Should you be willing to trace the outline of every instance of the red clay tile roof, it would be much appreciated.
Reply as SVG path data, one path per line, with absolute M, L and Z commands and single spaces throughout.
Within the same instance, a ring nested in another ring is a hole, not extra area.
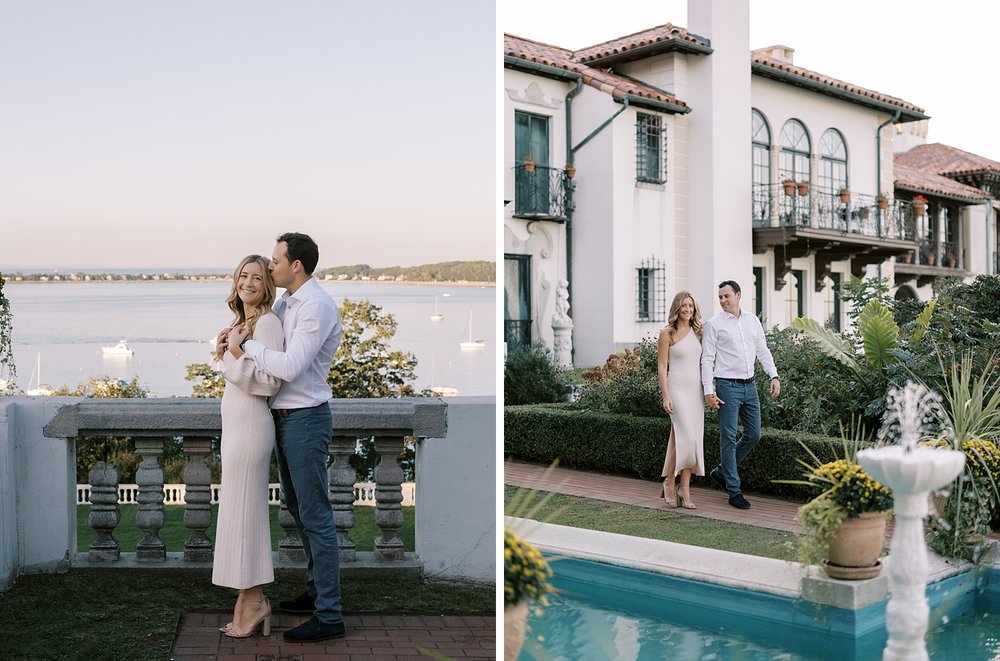
M 904 110 L 920 115 L 924 115 L 924 109 L 898 98 L 861 87 L 778 60 L 764 55 L 763 50 L 756 50 L 751 53 L 751 63 L 797 76 L 807 80 L 831 86 L 842 91 L 864 96 L 883 103 L 898 107 Z
M 614 98 L 620 100 L 626 95 L 645 98 L 686 108 L 686 103 L 675 97 L 622 76 L 600 69 L 590 67 L 576 60 L 574 53 L 566 49 L 526 39 L 512 35 L 504 34 L 504 55 L 580 74 L 585 84 L 609 94 Z
M 931 171 L 943 175 L 953 175 L 989 171 L 1000 173 L 1000 163 L 941 143 L 934 143 L 917 146 L 906 152 L 895 156 L 894 161 L 897 166 L 902 165 L 923 170 Z
M 707 48 L 709 44 L 707 40 L 688 33 L 686 29 L 667 23 L 662 25 L 604 42 L 575 52 L 576 57 L 581 63 L 617 55 L 622 55 L 634 50 L 662 42 L 683 41 Z
M 986 197 L 982 191 L 974 187 L 963 184 L 948 178 L 921 168 L 901 164 L 900 159 L 901 155 L 896 155 L 894 165 L 894 177 L 896 185 L 933 194 L 945 195 L 975 202 L 983 201 Z

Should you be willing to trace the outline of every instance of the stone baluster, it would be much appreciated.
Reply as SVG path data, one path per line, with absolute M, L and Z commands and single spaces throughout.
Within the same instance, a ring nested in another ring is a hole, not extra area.
M 136 523 L 143 533 L 143 537 L 136 546 L 136 561 L 165 561 L 165 543 L 157 536 L 164 522 L 163 498 L 163 471 L 159 463 L 159 455 L 163 454 L 163 438 L 136 438 L 135 443 L 136 452 L 142 457 L 142 462 L 136 473 L 136 482 L 138 486 L 137 500 L 139 507 L 136 517 Z
M 305 555 L 302 542 L 294 519 L 287 508 L 284 489 L 280 490 L 280 503 L 278 521 L 284 532 L 284 536 L 279 542 L 279 557 L 281 561 L 298 563 L 305 562 Z
M 184 437 L 183 442 L 183 451 L 190 459 L 182 474 L 185 484 L 185 508 L 183 521 L 190 534 L 184 545 L 184 561 L 209 562 L 213 559 L 213 547 L 205 533 L 211 522 L 211 472 L 204 459 L 211 450 L 212 442 L 211 437 Z
M 382 534 L 375 539 L 374 560 L 404 560 L 403 544 L 397 533 L 402 526 L 403 521 L 401 484 L 403 480 L 403 472 L 398 462 L 398 457 L 403 451 L 404 437 L 391 437 L 375 436 L 375 444 L 380 460 L 375 470 L 376 492 L 376 504 L 375 521 Z
M 329 452 L 333 459 L 328 469 L 329 483 L 329 497 L 337 530 L 340 559 L 344 561 L 356 561 L 356 547 L 348 535 L 356 522 L 354 509 L 356 472 L 354 467 L 350 465 L 350 459 L 355 453 L 357 442 L 356 438 L 345 436 L 333 436 L 329 446 Z
M 97 462 L 88 474 L 91 490 L 90 498 L 91 508 L 88 519 L 89 524 L 96 534 L 89 547 L 88 558 L 89 562 L 114 562 L 120 559 L 120 545 L 113 533 L 121 518 L 118 503 L 118 494 L 119 472 L 116 466 L 103 462 Z

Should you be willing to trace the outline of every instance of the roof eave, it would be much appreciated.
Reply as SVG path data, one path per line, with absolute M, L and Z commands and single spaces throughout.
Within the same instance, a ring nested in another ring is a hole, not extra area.
M 971 196 L 963 196 L 955 194 L 942 193 L 924 188 L 907 185 L 905 184 L 895 183 L 894 188 L 898 190 L 904 191 L 916 194 L 924 194 L 939 198 L 970 204 L 983 204 L 985 197 L 978 198 Z
M 614 94 L 615 101 L 621 102 L 628 97 L 629 105 L 656 111 L 677 114 L 686 114 L 692 111 L 691 107 L 639 96 L 632 94 Z
M 567 81 L 577 81 L 583 78 L 582 74 L 557 67 L 540 63 L 510 55 L 504 55 L 504 67 L 529 73 L 531 73 L 558 80 Z
M 589 66 L 597 67 L 633 61 L 671 52 L 677 52 L 696 55 L 709 55 L 715 51 L 709 46 L 683 39 L 674 38 L 632 48 L 616 53 L 581 61 Z
M 823 94 L 892 114 L 900 111 L 900 116 L 896 123 L 902 123 L 929 119 L 929 116 L 919 112 L 853 92 L 842 89 L 830 84 L 815 80 L 793 73 L 781 70 L 768 65 L 752 61 L 752 73 Z

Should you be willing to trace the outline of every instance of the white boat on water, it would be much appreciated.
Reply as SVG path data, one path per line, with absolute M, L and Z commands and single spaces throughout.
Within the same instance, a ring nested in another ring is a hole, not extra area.
M 448 386 L 432 386 L 428 389 L 435 395 L 443 397 L 452 396 L 456 396 L 459 394 L 459 390 L 456 388 Z
M 130 356 L 134 354 L 134 350 L 128 346 L 124 339 L 112 347 L 106 346 L 102 347 L 102 351 L 104 355 L 128 355 Z
M 40 353 L 39 353 L 36 360 L 36 366 L 32 373 L 28 384 L 29 388 L 25 390 L 25 394 L 31 396 L 51 396 L 54 392 L 49 386 L 41 384 L 40 365 Z M 33 381 L 35 384 L 35 388 L 30 387 Z
M 431 321 L 440 321 L 444 319 L 444 315 L 438 311 L 438 297 L 439 296 L 435 295 L 434 311 L 430 317 Z M 451 295 L 446 293 L 442 295 L 447 297 Z
M 468 331 L 468 339 L 459 343 L 461 350 L 478 350 L 485 349 L 487 341 L 479 339 L 474 340 L 472 334 L 472 313 L 471 310 L 469 314 Z

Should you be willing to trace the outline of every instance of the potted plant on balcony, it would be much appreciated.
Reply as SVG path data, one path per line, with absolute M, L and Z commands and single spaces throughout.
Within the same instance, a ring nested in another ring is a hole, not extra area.
M 529 173 L 533 173 L 535 170 L 536 163 L 532 156 L 528 155 L 523 161 L 525 172 Z
M 799 558 L 804 565 L 821 564 L 826 574 L 832 578 L 851 580 L 867 579 L 878 575 L 882 568 L 880 557 L 885 544 L 886 516 L 893 506 L 892 491 L 869 476 L 856 460 L 857 450 L 861 447 L 864 434 L 864 427 L 859 423 L 853 430 L 850 438 L 842 432 L 842 452 L 839 458 L 824 463 L 805 443 L 799 442 L 809 455 L 812 463 L 798 460 L 807 470 L 804 474 L 805 480 L 783 481 L 823 489 L 821 493 L 799 508 L 798 516 L 803 525 L 804 533 L 798 536 Z
M 798 192 L 799 196 L 807 196 L 809 189 L 809 181 L 797 182 Z
M 944 260 L 944 265 L 949 268 L 955 268 L 957 265 L 957 258 L 956 254 L 954 250 L 949 250 L 946 254 Z
M 849 188 L 845 186 L 839 190 L 839 194 L 841 203 L 846 204 L 850 203 L 850 192 Z
M 877 198 L 877 202 L 878 208 L 883 210 L 888 208 L 888 200 L 887 196 L 883 195 L 879 195 Z
M 921 195 L 917 195 L 912 202 L 913 209 L 915 214 L 919 216 L 924 215 L 928 201 L 925 197 Z
M 782 182 L 786 196 L 790 197 L 794 196 L 795 192 L 795 183 L 793 179 L 789 178 L 785 178 Z

